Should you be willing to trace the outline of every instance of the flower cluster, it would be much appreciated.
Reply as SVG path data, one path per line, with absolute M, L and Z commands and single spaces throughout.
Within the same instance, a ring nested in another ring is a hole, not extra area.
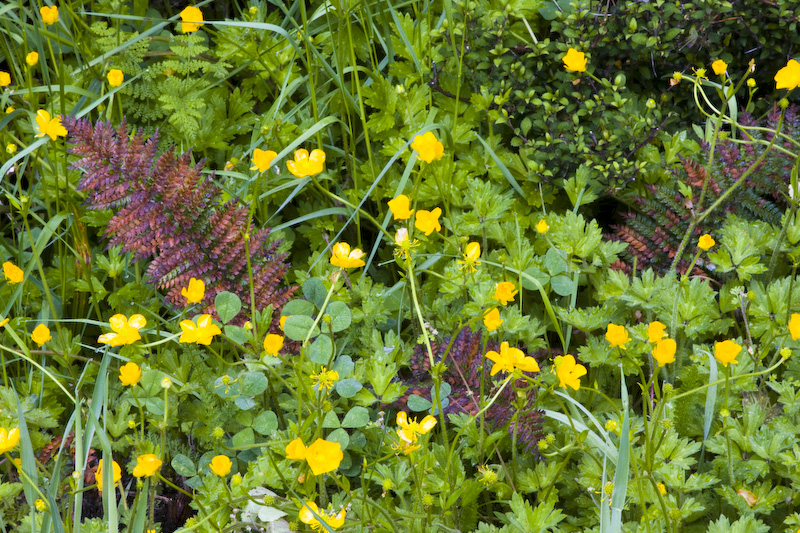
M 648 324 L 648 343 L 655 345 L 651 353 L 657 362 L 659 367 L 675 361 L 675 355 L 677 346 L 675 340 L 670 338 L 663 338 L 667 335 L 665 331 L 666 327 L 662 322 L 655 321 Z
M 341 446 L 338 442 L 332 442 L 319 438 L 311 445 L 306 447 L 301 439 L 297 438 L 289 443 L 285 449 L 288 459 L 293 460 L 306 460 L 314 475 L 320 475 L 337 469 L 344 457 Z

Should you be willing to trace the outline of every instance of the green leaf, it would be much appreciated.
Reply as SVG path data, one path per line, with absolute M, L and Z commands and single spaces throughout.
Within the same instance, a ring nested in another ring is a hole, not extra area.
M 334 301 L 327 306 L 325 313 L 331 317 L 331 327 L 333 332 L 339 332 L 345 330 L 350 326 L 352 319 L 352 314 L 349 308 L 344 302 Z
M 239 379 L 241 394 L 247 396 L 255 396 L 264 392 L 268 386 L 268 379 L 262 372 L 246 372 L 239 375 Z
M 323 283 L 319 278 L 311 278 L 303 284 L 302 289 L 304 296 L 315 305 L 317 309 L 320 309 L 324 303 L 328 292 Z
M 242 305 L 240 298 L 235 294 L 225 291 L 224 291 L 217 294 L 215 298 L 215 307 L 222 323 L 226 324 L 236 316 L 240 312 Z
M 232 437 L 232 443 L 234 447 L 243 447 L 248 446 L 254 444 L 255 440 L 255 436 L 252 428 L 245 428 Z
M 224 328 L 224 334 L 231 340 L 236 343 L 240 345 L 244 345 L 250 338 L 250 333 L 245 329 L 241 327 L 237 326 L 230 325 L 226 325 Z
M 370 420 L 369 412 L 365 407 L 359 406 L 355 406 L 346 414 L 342 423 L 342 427 L 349 428 L 357 428 L 366 426 Z
M 323 428 L 330 428 L 334 429 L 342 427 L 341 426 L 340 422 L 335 412 L 329 410 L 326 414 L 323 420 L 322 425 Z
M 296 341 L 304 341 L 310 330 L 312 338 L 320 334 L 318 326 L 314 326 L 314 321 L 310 316 L 302 315 L 293 315 L 288 317 L 285 322 L 283 332 L 290 339 Z
M 337 392 L 341 397 L 346 398 L 351 398 L 357 394 L 363 387 L 359 381 L 355 379 L 350 378 L 338 381 L 335 386 Z
M 197 473 L 195 465 L 189 457 L 183 454 L 177 454 L 171 462 L 171 465 L 177 474 L 184 477 L 191 477 Z
M 346 430 L 340 428 L 335 430 L 328 435 L 325 440 L 332 442 L 338 442 L 340 445 L 343 451 L 346 450 L 349 445 L 350 441 L 350 437 Z
M 561 274 L 553 277 L 550 279 L 551 287 L 555 293 L 561 296 L 568 296 L 572 294 L 574 287 L 572 279 L 565 275 Z
M 544 263 L 550 276 L 555 276 L 564 272 L 567 270 L 566 255 L 564 252 L 555 248 L 549 248 L 546 253 Z
M 225 375 L 226 376 L 221 376 L 214 381 L 214 391 L 220 398 L 230 398 L 240 395 L 240 385 L 238 381 L 229 376 Z M 224 383 L 224 380 L 228 380 L 228 384 Z
M 313 316 L 315 309 L 315 307 L 313 303 L 307 300 L 292 300 L 283 307 L 281 311 L 281 316 L 303 315 L 308 316 Z
M 354 364 L 351 357 L 347 355 L 342 355 L 337 357 L 336 361 L 331 369 L 338 373 L 341 380 L 348 377 L 352 372 L 354 368 Z
M 407 403 L 409 410 L 416 412 L 427 411 L 432 408 L 432 404 L 430 401 L 423 398 L 415 394 L 409 396 Z
M 234 404 L 240 409 L 244 411 L 250 410 L 256 406 L 256 402 L 252 398 L 245 396 L 237 396 L 234 400 Z
M 269 435 L 278 428 L 278 419 L 276 414 L 272 411 L 262 411 L 255 419 L 252 426 L 254 430 L 263 435 Z
M 535 267 L 530 267 L 524 270 L 524 273 L 539 282 L 541 286 L 546 286 L 550 280 L 550 276 Z M 523 277 L 522 280 L 522 285 L 524 289 L 534 291 L 539 289 L 539 286 L 527 278 Z
M 309 349 L 309 358 L 312 362 L 323 365 L 327 365 L 331 359 L 333 352 L 333 343 L 331 339 L 328 335 L 322 334 L 312 343 Z

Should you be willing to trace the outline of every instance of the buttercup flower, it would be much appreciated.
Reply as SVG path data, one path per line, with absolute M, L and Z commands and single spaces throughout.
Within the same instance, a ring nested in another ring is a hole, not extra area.
M 40 347 L 50 340 L 52 339 L 51 332 L 47 326 L 43 324 L 38 324 L 33 331 L 31 335 L 32 340 Z
M 271 167 L 273 160 L 277 157 L 277 153 L 271 150 L 254 149 L 253 160 L 254 165 L 250 170 L 256 169 L 260 172 L 264 172 Z
M 665 335 L 665 330 L 666 326 L 662 323 L 658 321 L 653 321 L 648 326 L 648 342 L 655 343 L 662 339 Z
M 787 89 L 792 90 L 800 85 L 800 63 L 793 59 L 790 59 L 785 67 L 784 67 L 777 72 L 774 78 L 776 85 L 776 89 Z
M 124 386 L 134 386 L 141 380 L 141 368 L 135 363 L 129 362 L 120 368 L 119 378 Z
M 43 499 L 37 498 L 34 502 L 34 506 L 38 512 L 44 512 L 47 508 L 47 506 Z
M 362 258 L 365 255 L 363 251 L 357 248 L 351 250 L 350 245 L 344 242 L 333 244 L 332 251 L 332 256 L 329 262 L 333 265 L 344 269 L 351 268 L 356 268 L 365 266 L 365 263 Z
M 2 454 L 10 451 L 18 445 L 20 439 L 18 428 L 14 428 L 8 431 L 4 428 L 0 428 L 0 454 Z
M 43 22 L 47 25 L 51 25 L 57 22 L 59 17 L 58 12 L 57 6 L 50 7 L 48 6 L 44 6 L 40 8 L 40 14 Z
M 659 366 L 663 366 L 667 364 L 675 361 L 676 343 L 674 339 L 667 338 L 657 342 L 655 347 L 652 352 L 653 356 L 657 361 Z
M 281 317 L 279 322 L 279 326 L 282 332 L 284 329 L 285 323 L 289 316 L 293 316 L 291 315 L 286 315 Z
M 122 84 L 124 80 L 124 76 L 123 72 L 119 69 L 111 69 L 107 75 L 107 79 L 110 87 L 118 87 Z
M 712 64 L 712 68 L 716 75 L 721 75 L 725 73 L 727 69 L 728 65 L 724 61 L 717 59 Z
M 26 59 L 26 63 L 30 66 L 34 66 L 38 63 L 39 59 L 39 54 L 34 51 L 27 54 Z
M 300 511 L 298 517 L 301 522 L 310 526 L 315 531 L 323 530 L 323 526 L 318 519 L 317 516 L 321 518 L 331 529 L 337 529 L 343 525 L 345 521 L 346 511 L 343 507 L 337 514 L 335 511 L 326 511 L 319 509 L 315 502 L 308 500 Z
M 7 317 L 7 318 L 0 320 L 0 327 L 2 327 L 9 323 L 10 322 L 10 318 Z
M 334 384 L 339 378 L 338 372 L 333 370 L 328 370 L 323 366 L 318 374 L 310 374 L 311 379 L 315 381 L 314 386 L 315 388 L 329 390 L 333 388 Z
M 288 444 L 285 448 L 286 455 L 288 459 L 293 460 L 305 460 L 307 448 L 306 447 L 300 438 L 296 438 Z
M 116 314 L 109 319 L 109 324 L 114 333 L 107 333 L 102 335 L 98 338 L 98 342 L 114 347 L 132 344 L 142 338 L 138 331 L 146 325 L 146 318 L 140 314 L 134 314 L 128 319 L 124 314 Z
M 476 264 L 478 267 L 481 263 L 479 259 L 481 251 L 480 244 L 477 242 L 470 242 L 466 247 L 465 252 L 463 256 L 463 260 L 458 260 L 457 263 L 459 264 L 469 272 L 474 272 L 476 269 Z
M 205 345 L 209 345 L 215 335 L 221 334 L 221 330 L 217 325 L 213 323 L 211 315 L 205 314 L 199 317 L 196 324 L 190 320 L 185 320 L 180 323 L 180 327 L 184 331 L 179 339 L 179 343 L 195 343 Z
M 276 334 L 268 334 L 265 338 L 263 345 L 265 351 L 267 355 L 278 356 L 279 352 L 280 352 L 284 345 L 284 337 Z M 281 329 L 283 329 L 283 324 L 286 317 L 281 317 Z
M 405 220 L 411 217 L 414 210 L 410 208 L 410 199 L 405 195 L 402 194 L 387 202 L 387 203 L 393 215 L 393 220 Z
M 413 141 L 410 146 L 414 150 L 418 152 L 418 158 L 427 163 L 431 163 L 435 160 L 440 160 L 443 156 L 444 152 L 444 148 L 433 133 L 429 131 L 422 135 L 415 136 Z
M 95 473 L 95 478 L 97 486 L 98 491 L 102 492 L 103 488 L 103 461 L 101 458 L 99 461 L 98 467 Z M 116 461 L 112 461 L 112 472 L 114 484 L 115 486 L 121 479 L 121 467 Z
M 800 314 L 793 313 L 790 318 L 788 325 L 789 330 L 791 336 L 793 340 L 797 340 L 800 336 Z
M 714 355 L 716 359 L 726 367 L 727 367 L 729 363 L 733 364 L 737 364 L 736 358 L 742 348 L 742 346 L 730 340 L 726 340 L 715 344 Z
M 7 261 L 2 264 L 4 276 L 5 280 L 10 284 L 14 284 L 22 282 L 24 278 L 24 271 L 14 264 L 8 261 Z
M 570 354 L 556 357 L 554 361 L 556 368 L 556 372 L 560 382 L 560 387 L 566 388 L 571 387 L 577 391 L 580 387 L 580 377 L 587 373 L 586 368 L 580 364 L 576 364 L 575 358 Z
M 573 48 L 569 48 L 567 54 L 562 59 L 565 67 L 568 71 L 579 72 L 585 72 L 586 69 L 587 59 L 584 53 L 580 52 Z
M 397 431 L 398 436 L 404 441 L 408 443 L 416 443 L 418 435 L 426 434 L 433 429 L 437 423 L 436 418 L 431 415 L 427 415 L 418 423 L 415 417 L 409 421 L 407 412 L 399 411 L 396 417 L 396 424 L 401 427 Z
M 218 476 L 222 477 L 226 476 L 230 473 L 232 466 L 232 461 L 227 456 L 223 455 L 216 455 L 211 461 L 209 466 L 212 472 Z
M 486 357 L 495 363 L 494 364 L 489 375 L 493 376 L 501 371 L 508 373 L 513 373 L 516 368 L 524 372 L 539 372 L 540 370 L 536 361 L 533 357 L 525 356 L 521 349 L 514 347 L 509 347 L 509 342 L 501 342 L 500 353 L 491 350 L 486 353 Z
M 36 124 L 36 128 L 38 132 L 35 136 L 38 138 L 46 135 L 50 137 L 51 140 L 56 140 L 59 135 L 65 137 L 68 133 L 65 127 L 61 123 L 60 115 L 52 119 L 48 112 L 44 110 L 39 110 L 35 120 Z
M 5 71 L 0 71 L 0 87 L 5 87 L 11 84 L 11 78 L 10 73 L 9 73 Z
M 549 230 L 549 226 L 546 221 L 545 219 L 542 219 L 537 223 L 536 228 L 537 233 L 542 234 L 546 234 Z
M 287 161 L 287 168 L 295 177 L 300 178 L 317 175 L 323 171 L 326 158 L 326 154 L 323 150 L 317 149 L 312 150 L 310 156 L 307 150 L 303 149 L 297 149 L 294 154 L 294 160 Z
M 14 154 L 17 150 L 17 145 L 13 143 L 8 143 L 6 147 L 6 152 L 9 154 Z
M 608 325 L 606 334 L 605 335 L 612 348 L 618 346 L 623 349 L 625 349 L 625 345 L 630 339 L 629 335 L 625 327 L 620 325 L 616 325 L 612 323 Z
M 319 438 L 305 450 L 305 458 L 314 475 L 320 475 L 337 469 L 343 458 L 343 453 L 341 449 L 341 445 L 337 442 L 332 442 Z
M 137 457 L 137 463 L 133 470 L 133 475 L 136 477 L 148 477 L 153 476 L 160 468 L 163 462 L 153 454 L 145 454 Z
M 483 322 L 488 331 L 491 332 L 499 328 L 503 321 L 500 317 L 499 309 L 495 308 L 490 311 L 484 316 Z
M 661 495 L 665 495 L 667 491 L 666 488 L 665 484 L 661 482 L 659 482 L 658 484 L 657 482 L 657 487 Z
M 186 298 L 188 304 L 195 304 L 200 302 L 203 300 L 205 292 L 205 284 L 203 280 L 199 280 L 193 277 L 189 279 L 188 287 L 181 288 L 181 295 Z
M 423 210 L 418 210 L 415 220 L 415 228 L 422 232 L 427 236 L 431 234 L 434 231 L 441 231 L 441 226 L 438 220 L 442 212 L 441 208 L 438 207 L 431 211 Z
M 516 289 L 514 284 L 510 282 L 505 281 L 497 284 L 495 290 L 493 297 L 494 299 L 499 301 L 504 306 L 515 299 L 515 295 L 519 292 Z
M 200 27 L 204 25 L 203 20 L 203 14 L 199 8 L 192 6 L 188 6 L 179 14 L 182 20 L 181 27 L 181 33 L 189 33 L 197 31 Z
M 716 244 L 714 239 L 708 234 L 703 234 L 705 235 L 701 236 L 698 242 L 698 246 L 702 251 L 707 251 L 711 248 Z

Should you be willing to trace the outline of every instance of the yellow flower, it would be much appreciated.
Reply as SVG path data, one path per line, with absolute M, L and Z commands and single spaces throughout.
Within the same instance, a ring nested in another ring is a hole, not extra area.
M 288 444 L 285 448 L 286 455 L 288 459 L 293 460 L 305 460 L 306 456 L 307 449 L 303 442 L 301 438 L 296 438 Z
M 27 54 L 26 59 L 26 63 L 30 66 L 34 66 L 38 63 L 39 59 L 39 54 L 34 51 Z
M 470 242 L 466 247 L 463 260 L 458 260 L 457 263 L 459 264 L 469 272 L 474 272 L 476 269 L 476 265 L 480 265 L 481 263 L 479 259 L 481 252 L 480 244 L 477 242 Z
M 17 145 L 14 143 L 8 143 L 6 147 L 6 152 L 9 154 L 14 154 L 17 150 Z
M 123 72 L 119 69 L 111 69 L 107 75 L 107 79 L 110 87 L 118 87 L 122 84 L 124 80 L 124 76 Z
M 14 428 L 8 431 L 4 428 L 0 428 L 0 454 L 10 451 L 15 447 L 16 447 L 20 440 L 18 428 Z
M 343 453 L 341 449 L 341 445 L 337 442 L 332 442 L 319 438 L 314 443 L 305 450 L 305 458 L 314 475 L 320 475 L 337 469 L 343 458 Z
M 276 334 L 268 334 L 265 338 L 263 345 L 265 351 L 267 355 L 278 356 L 280 352 L 284 345 L 284 337 Z M 283 329 L 283 324 L 286 317 L 281 317 L 281 329 Z
M 396 417 L 396 424 L 401 427 L 396 430 L 399 437 L 404 441 L 408 443 L 416 443 L 418 435 L 428 434 L 437 423 L 436 418 L 431 415 L 427 415 L 418 423 L 415 417 L 409 421 L 407 412 L 399 411 Z
M 483 322 L 488 331 L 490 332 L 494 331 L 499 328 L 503 321 L 500 317 L 499 308 L 495 308 L 490 311 L 484 316 Z
M 14 284 L 22 282 L 24 277 L 24 271 L 14 264 L 8 261 L 7 261 L 2 264 L 4 276 L 6 280 L 9 284 Z
M 737 364 L 736 358 L 742 348 L 742 346 L 730 340 L 726 340 L 721 342 L 717 342 L 715 345 L 714 355 L 716 359 L 726 367 L 727 367 L 729 363 L 733 364 Z
M 521 349 L 514 347 L 509 347 L 509 342 L 501 342 L 500 353 L 491 350 L 486 353 L 486 357 L 495 363 L 494 364 L 489 375 L 493 376 L 501 371 L 508 373 L 513 373 L 516 368 L 524 372 L 539 372 L 540 370 L 536 361 L 533 357 L 525 356 Z
M 179 324 L 183 332 L 179 339 L 179 343 L 195 343 L 205 345 L 209 345 L 215 335 L 221 334 L 221 330 L 217 325 L 213 323 L 211 315 L 206 314 L 199 316 L 196 323 L 190 320 L 184 320 Z
M 5 111 L 6 114 L 9 114 L 15 111 L 15 108 L 12 106 L 8 106 Z
M 800 63 L 793 59 L 790 59 L 785 67 L 784 67 L 777 72 L 774 78 L 776 85 L 776 89 L 787 89 L 792 90 L 800 85 Z
M 790 318 L 788 325 L 789 330 L 791 336 L 793 340 L 797 340 L 800 336 L 800 314 L 793 313 Z
M 712 68 L 716 75 L 721 75 L 725 73 L 727 69 L 728 65 L 723 61 L 718 59 L 712 63 Z
M 438 207 L 431 211 L 423 210 L 418 210 L 415 220 L 415 228 L 422 232 L 427 236 L 431 234 L 434 231 L 441 231 L 441 226 L 438 220 L 442 212 L 441 208 Z
M 699 248 L 704 251 L 707 251 L 711 248 L 716 244 L 714 239 L 708 234 L 705 234 L 699 238 L 698 244 Z
M 142 338 L 138 331 L 146 325 L 146 318 L 140 314 L 134 314 L 128 319 L 124 314 L 116 314 L 109 319 L 109 324 L 114 333 L 107 333 L 102 335 L 98 338 L 98 342 L 114 347 L 132 344 Z
M 536 227 L 536 231 L 540 234 L 544 234 L 548 232 L 549 231 L 549 227 L 545 219 L 541 219 L 537 224 Z
M 68 132 L 65 127 L 61 124 L 61 120 L 60 116 L 51 119 L 50 114 L 44 110 L 38 110 L 36 118 L 36 128 L 38 132 L 35 136 L 38 138 L 46 135 L 50 137 L 51 140 L 56 140 L 58 136 L 66 136 Z
M 611 323 L 607 326 L 607 331 L 605 335 L 612 348 L 618 346 L 623 349 L 625 349 L 625 345 L 630 339 L 629 335 L 625 327 Z
M 410 208 L 410 199 L 405 195 L 402 194 L 387 202 L 389 207 L 393 214 L 393 220 L 405 220 L 411 217 L 414 210 Z
M 295 177 L 300 178 L 317 175 L 323 171 L 326 158 L 326 154 L 323 150 L 317 149 L 312 150 L 310 156 L 307 150 L 303 149 L 297 149 L 294 154 L 294 160 L 287 161 L 287 168 Z
M 120 368 L 119 378 L 124 386 L 134 386 L 141 380 L 141 368 L 135 363 L 129 362 Z
M 579 72 L 585 72 L 586 69 L 587 59 L 584 53 L 580 52 L 573 48 L 569 48 L 567 53 L 562 59 L 565 67 L 568 71 Z
M 271 150 L 254 149 L 253 160 L 254 165 L 251 170 L 257 169 L 259 172 L 263 172 L 270 168 L 274 159 L 277 157 L 277 153 Z
M 365 262 L 361 259 L 365 255 L 363 251 L 357 248 L 351 250 L 350 245 L 344 242 L 333 244 L 332 251 L 332 256 L 329 262 L 333 265 L 344 269 L 351 268 L 356 268 L 365 266 Z
M 430 163 L 436 160 L 440 160 L 443 156 L 444 152 L 444 148 L 433 133 L 429 131 L 422 135 L 415 136 L 413 141 L 410 146 L 414 150 L 418 152 L 418 158 L 426 163 Z
M 9 323 L 10 322 L 10 318 L 6 318 L 1 320 L 0 321 L 0 327 L 2 327 Z
M 554 361 L 556 368 L 556 372 L 560 382 L 560 386 L 564 388 L 571 387 L 575 390 L 580 389 L 580 377 L 587 373 L 586 368 L 580 364 L 576 364 L 575 358 L 570 354 L 556 357 Z
M 495 290 L 493 297 L 494 299 L 499 301 L 504 306 L 515 299 L 515 296 L 518 292 L 515 287 L 513 283 L 505 281 L 497 284 Z
M 199 280 L 193 277 L 189 279 L 188 287 L 181 288 L 181 295 L 186 298 L 188 304 L 195 304 L 200 302 L 203 300 L 205 293 L 205 284 L 203 280 Z
M 137 457 L 137 463 L 133 470 L 133 475 L 136 477 L 149 477 L 154 475 L 158 471 L 162 464 L 162 461 L 153 454 L 145 454 Z
M 657 487 L 661 495 L 665 495 L 667 491 L 664 483 L 660 482 L 658 484 L 657 482 Z
M 98 491 L 102 492 L 103 486 L 103 461 L 101 458 L 99 461 L 98 467 L 95 473 L 95 478 L 97 486 Z M 112 461 L 112 472 L 114 484 L 115 486 L 121 479 L 121 467 L 116 461 Z
M 705 68 L 701 68 L 697 69 L 693 68 L 693 72 L 698 79 L 708 79 L 706 75 L 706 71 L 707 72 Z
M 675 361 L 676 343 L 674 339 L 667 338 L 657 342 L 655 347 L 652 352 L 653 356 L 658 361 L 658 366 L 662 366 Z
M 653 321 L 648 326 L 648 342 L 655 343 L 662 339 L 666 335 L 665 330 L 666 326 L 662 323 L 658 321 Z
M 279 325 L 281 330 L 283 331 L 284 329 L 285 323 L 289 316 L 293 316 L 291 315 L 285 315 L 287 316 L 282 316 L 280 319 Z
M 10 85 L 11 81 L 10 73 L 9 73 L 5 71 L 0 71 L 0 87 L 5 87 L 9 85 Z
M 326 511 L 320 510 L 314 502 L 308 500 L 300 511 L 298 517 L 301 522 L 310 526 L 315 531 L 319 531 L 324 529 L 317 516 L 321 518 L 331 529 L 337 529 L 343 525 L 345 520 L 346 512 L 344 508 L 340 510 L 338 514 L 333 511 Z
M 50 7 L 44 6 L 40 8 L 40 13 L 42 20 L 46 25 L 50 25 L 55 24 L 58 20 L 58 7 L 56 6 Z
M 203 20 L 203 14 L 199 8 L 192 6 L 188 6 L 179 14 L 182 20 L 181 27 L 181 33 L 189 33 L 197 31 L 200 27 L 204 25 Z
M 52 339 L 50 330 L 46 325 L 42 324 L 38 324 L 33 331 L 31 335 L 32 340 L 40 347 L 50 340 Z
M 232 462 L 227 456 L 223 455 L 216 455 L 211 461 L 209 466 L 212 472 L 218 476 L 223 477 L 227 476 L 231 472 Z
M 44 512 L 47 508 L 46 503 L 41 499 L 37 498 L 34 503 L 34 506 L 38 512 Z
M 339 373 L 333 370 L 328 370 L 323 366 L 318 374 L 311 374 L 310 376 L 315 382 L 313 386 L 316 388 L 329 390 L 334 387 L 334 382 L 339 379 Z

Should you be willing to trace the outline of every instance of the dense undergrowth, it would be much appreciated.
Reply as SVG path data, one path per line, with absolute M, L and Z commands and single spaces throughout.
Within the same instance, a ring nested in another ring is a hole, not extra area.
M 800 314 L 799 121 L 795 105 L 800 66 L 790 55 L 800 44 L 793 1 L 599 2 L 593 0 L 510 2 L 202 2 L 194 5 L 103 0 L 55 4 L 14 2 L 0 6 L 0 264 L 0 532 L 300 531 L 657 532 L 799 531 L 800 433 Z

